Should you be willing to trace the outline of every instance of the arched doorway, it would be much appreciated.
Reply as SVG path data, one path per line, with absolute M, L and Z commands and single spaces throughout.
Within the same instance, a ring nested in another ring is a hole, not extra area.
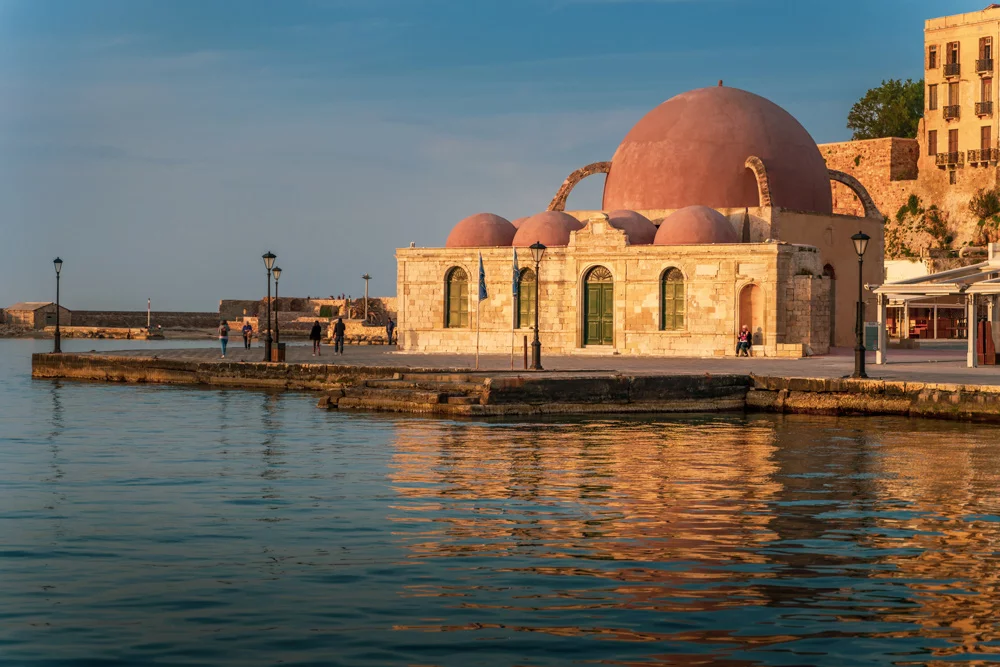
M 830 278 L 830 297 L 829 301 L 830 323 L 830 345 L 832 348 L 835 344 L 836 322 L 836 273 L 834 267 L 830 264 L 826 264 L 823 268 L 823 275 Z
M 752 343 L 755 347 L 764 344 L 764 311 L 763 292 L 757 284 L 748 284 L 742 288 L 739 298 L 739 327 L 747 326 L 752 333 Z
M 584 345 L 613 345 L 614 333 L 614 287 L 612 273 L 601 265 L 590 270 L 587 274 L 584 281 Z

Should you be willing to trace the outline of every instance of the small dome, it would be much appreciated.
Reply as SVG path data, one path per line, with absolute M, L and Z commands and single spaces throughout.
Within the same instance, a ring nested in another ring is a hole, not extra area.
M 655 236 L 654 245 L 722 244 L 734 244 L 740 241 L 735 229 L 728 219 L 716 210 L 703 206 L 691 206 L 679 210 L 664 219 Z
M 612 226 L 625 232 L 631 245 L 647 245 L 653 243 L 657 230 L 656 226 L 644 216 L 634 211 L 626 210 L 618 210 L 608 212 L 609 222 Z
M 519 229 L 523 222 L 527 220 L 529 216 L 524 216 L 526 217 L 521 217 L 514 220 L 510 223 L 516 228 L 514 229 Z
M 445 248 L 480 247 L 498 247 L 511 246 L 516 230 L 509 221 L 499 216 L 488 213 L 478 213 L 462 220 L 451 231 L 446 241 Z
M 546 211 L 534 215 L 524 220 L 513 239 L 513 245 L 517 247 L 528 247 L 536 242 L 540 242 L 547 247 L 569 245 L 570 232 L 584 228 L 584 224 L 569 214 L 558 211 Z

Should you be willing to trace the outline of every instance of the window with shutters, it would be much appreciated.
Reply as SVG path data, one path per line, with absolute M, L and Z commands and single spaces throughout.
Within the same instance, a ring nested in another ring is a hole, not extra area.
M 449 328 L 463 328 L 469 326 L 468 299 L 468 274 L 460 267 L 455 267 L 449 270 L 446 279 L 445 310 L 445 326 Z
M 938 66 L 938 49 L 937 45 L 932 45 L 928 47 L 927 65 L 927 69 L 936 69 Z
M 928 155 L 936 155 L 938 151 L 937 148 L 937 130 L 930 130 L 927 134 Z
M 518 286 L 517 328 L 534 327 L 535 307 L 536 283 L 535 272 L 528 267 L 520 271 Z
M 669 268 L 661 275 L 661 330 L 678 330 L 684 328 L 685 308 L 685 294 L 683 274 L 676 268 Z
M 928 86 L 928 110 L 934 111 L 938 109 L 938 88 L 937 84 L 932 84 Z

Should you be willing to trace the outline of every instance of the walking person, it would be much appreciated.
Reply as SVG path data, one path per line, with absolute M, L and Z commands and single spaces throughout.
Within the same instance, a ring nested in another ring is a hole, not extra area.
M 343 355 L 344 347 L 344 342 L 346 327 L 341 317 L 338 317 L 338 321 L 334 324 L 334 334 L 335 352 Z
M 391 317 L 389 317 L 386 326 L 387 340 L 387 344 L 392 344 L 394 329 L 395 331 L 395 324 Z
M 228 338 L 230 330 L 227 321 L 221 321 L 219 328 L 219 337 L 222 353 L 222 358 L 226 358 L 226 351 L 228 342 Z
M 317 319 L 312 327 L 310 333 L 310 339 L 312 342 L 312 356 L 320 356 L 320 349 L 322 330 L 321 325 Z
M 251 345 L 253 330 L 253 328 L 247 320 L 242 328 L 242 332 L 244 340 L 245 350 L 251 350 Z

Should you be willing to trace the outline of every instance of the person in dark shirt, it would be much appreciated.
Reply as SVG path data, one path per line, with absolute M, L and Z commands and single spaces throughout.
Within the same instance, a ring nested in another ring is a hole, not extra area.
M 342 355 L 344 350 L 344 339 L 346 330 L 346 326 L 340 316 L 334 326 L 334 334 L 335 352 Z
M 244 340 L 245 349 L 251 349 L 251 344 L 253 331 L 253 327 L 249 322 L 245 322 L 244 326 L 242 328 L 242 332 Z
M 322 330 L 319 322 L 317 319 L 312 327 L 310 333 L 310 339 L 312 342 L 312 356 L 320 356 L 320 346 Z
M 739 333 L 736 351 L 736 356 L 750 356 L 750 351 L 752 343 L 752 337 L 751 333 L 746 325 L 743 325 Z
M 387 340 L 387 344 L 392 344 L 393 339 L 393 335 L 395 328 L 395 322 L 390 317 L 386 325 Z

